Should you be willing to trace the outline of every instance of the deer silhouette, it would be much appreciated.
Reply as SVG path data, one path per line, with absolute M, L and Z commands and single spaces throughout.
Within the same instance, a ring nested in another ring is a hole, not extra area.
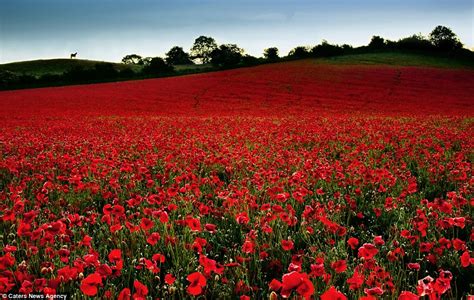
M 77 54 L 77 52 L 75 53 L 71 53 L 70 56 L 71 59 L 76 58 Z

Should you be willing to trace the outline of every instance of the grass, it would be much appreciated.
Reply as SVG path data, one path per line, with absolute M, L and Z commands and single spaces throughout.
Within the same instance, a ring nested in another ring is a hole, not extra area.
M 49 59 L 45 60 L 37 60 L 17 62 L 4 64 L 0 64 L 0 71 L 7 70 L 19 75 L 29 75 L 37 77 L 48 74 L 60 75 L 69 70 L 76 67 L 81 67 L 87 69 L 92 69 L 96 64 L 109 63 L 109 62 L 91 60 L 75 59 Z M 175 66 L 176 71 L 181 72 L 199 71 L 199 72 L 212 69 L 212 65 L 206 64 L 204 65 L 183 65 Z M 112 63 L 117 70 L 121 71 L 125 69 L 131 69 L 135 72 L 139 72 L 142 70 L 142 66 L 136 65 L 128 65 L 120 63 Z
M 372 53 L 348 55 L 325 58 L 316 60 L 317 63 L 344 64 L 369 65 L 386 65 L 409 66 L 435 67 L 442 68 L 474 68 L 474 60 L 471 60 L 463 58 L 456 58 L 432 55 L 427 55 L 410 53 L 392 52 L 381 52 L 379 53 Z
M 109 62 L 100 61 L 77 59 L 49 59 L 45 60 L 37 60 L 17 62 L 5 64 L 0 64 L 0 71 L 5 70 L 18 74 L 24 74 L 38 77 L 47 74 L 61 75 L 66 71 L 76 67 L 82 67 L 86 69 L 92 69 L 96 64 L 107 63 Z M 127 65 L 119 63 L 112 63 L 117 70 L 123 70 L 129 68 L 135 71 L 138 71 L 140 67 Z

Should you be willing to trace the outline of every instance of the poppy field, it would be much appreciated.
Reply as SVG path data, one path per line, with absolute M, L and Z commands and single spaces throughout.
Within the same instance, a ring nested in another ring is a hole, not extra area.
M 473 151 L 474 141 L 474 70 L 410 67 L 319 64 L 305 60 L 180 77 L 126 82 L 0 92 L 0 294 L 69 294 L 75 299 L 188 299 L 463 299 L 474 293 L 473 209 L 474 203 Z

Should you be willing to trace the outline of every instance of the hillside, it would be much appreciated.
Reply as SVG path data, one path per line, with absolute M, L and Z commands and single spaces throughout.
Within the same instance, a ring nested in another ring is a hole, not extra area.
M 393 65 L 406 66 L 419 66 L 430 67 L 453 68 L 474 68 L 474 60 L 418 54 L 411 53 L 391 52 L 382 52 L 380 53 L 374 53 L 347 55 L 324 58 L 313 59 L 316 63 L 331 64 Z M 142 70 L 142 66 L 91 60 L 79 59 L 47 59 L 45 60 L 35 60 L 0 64 L 0 71 L 7 70 L 16 74 L 25 74 L 38 77 L 47 74 L 52 74 L 59 75 L 73 68 L 80 67 L 87 69 L 92 69 L 96 64 L 107 63 L 113 64 L 117 71 L 128 69 L 138 72 Z M 210 64 L 205 65 L 179 65 L 174 67 L 177 72 L 189 73 L 195 72 L 210 71 L 214 69 Z
M 300 60 L 201 74 L 119 82 L 5 91 L 0 92 L 0 223 L 5 232 L 0 266 L 16 276 L 3 276 L 3 282 L 19 291 L 17 278 L 24 279 L 23 287 L 31 288 L 33 282 L 53 283 L 57 294 L 66 293 L 80 299 L 95 295 L 97 299 L 129 299 L 132 291 L 141 298 L 188 299 L 250 299 L 293 298 L 320 299 L 360 299 L 364 291 L 382 291 L 384 299 L 416 299 L 419 282 L 443 287 L 443 299 L 466 299 L 474 279 L 471 263 L 472 250 L 472 151 L 474 143 L 474 70 L 373 64 L 328 63 L 323 60 Z M 375 278 L 381 278 L 381 288 Z
M 451 69 L 369 64 L 365 65 L 337 64 L 309 59 L 262 65 L 256 67 L 165 78 L 55 88 L 33 89 L 21 91 L 0 92 L 5 107 L 2 111 L 8 115 L 17 113 L 48 114 L 64 113 L 83 114 L 108 114 L 117 115 L 140 114 L 162 114 L 166 113 L 179 114 L 193 113 L 238 114 L 294 114 L 344 112 L 358 111 L 371 113 L 376 112 L 412 114 L 420 112 L 434 114 L 449 112 L 456 114 L 468 114 L 473 112 L 472 97 L 474 93 L 474 69 Z
M 47 74 L 51 74 L 60 75 L 73 68 L 81 67 L 87 69 L 92 69 L 96 64 L 109 63 L 109 62 L 91 60 L 77 59 L 48 59 L 44 60 L 37 60 L 16 62 L 5 64 L 0 64 L 0 71 L 5 70 L 18 74 L 25 74 L 38 77 Z M 117 70 L 123 70 L 129 68 L 135 71 L 140 70 L 140 66 L 132 66 L 119 63 L 112 63 Z

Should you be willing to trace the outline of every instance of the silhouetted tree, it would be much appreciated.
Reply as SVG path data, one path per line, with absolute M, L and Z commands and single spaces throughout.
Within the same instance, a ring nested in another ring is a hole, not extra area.
M 289 52 L 288 56 L 294 58 L 305 58 L 310 57 L 310 51 L 308 47 L 306 46 L 297 46 Z
M 166 61 L 168 64 L 175 65 L 181 65 L 194 64 L 190 58 L 190 55 L 184 51 L 182 47 L 175 46 L 169 50 L 166 54 Z
M 244 50 L 240 48 L 235 44 L 224 44 L 213 50 L 211 54 L 211 63 L 217 66 L 222 66 L 226 67 L 235 65 L 241 62 L 243 55 Z
M 440 26 L 435 27 L 431 33 L 429 37 L 432 44 L 438 49 L 444 51 L 449 51 L 458 49 L 462 48 L 463 44 L 462 44 L 457 36 L 450 28 L 444 26 L 438 25 Z
M 264 57 L 269 60 L 277 60 L 279 57 L 279 51 L 277 47 L 272 47 L 265 49 L 263 55 L 264 53 Z
M 332 56 L 341 55 L 343 54 L 343 48 L 337 45 L 333 45 L 329 43 L 325 40 L 323 40 L 322 43 L 312 48 L 311 51 L 312 56 L 317 57 L 328 57 Z
M 173 72 L 174 70 L 173 66 L 169 65 L 163 58 L 159 57 L 154 57 L 150 60 L 149 64 L 145 65 L 144 70 L 143 70 L 145 73 L 158 75 L 159 74 L 164 74 Z
M 122 59 L 122 63 L 127 64 L 135 64 L 139 65 L 143 64 L 142 58 L 140 55 L 134 54 L 129 54 L 131 55 L 127 55 Z
M 216 48 L 217 50 L 217 45 L 216 41 L 211 37 L 201 36 L 197 38 L 196 39 L 191 49 L 191 55 L 193 59 L 197 59 L 201 61 L 203 63 L 209 63 L 211 59 L 211 54 Z
M 394 44 L 396 44 L 396 48 L 403 50 L 429 51 L 432 51 L 434 46 L 433 45 L 427 38 L 420 33 L 404 38 L 400 39 L 399 41 Z M 389 46 L 392 43 L 388 43 Z
M 373 49 L 383 49 L 385 46 L 385 42 L 384 38 L 383 38 L 379 36 L 373 36 L 368 46 Z

